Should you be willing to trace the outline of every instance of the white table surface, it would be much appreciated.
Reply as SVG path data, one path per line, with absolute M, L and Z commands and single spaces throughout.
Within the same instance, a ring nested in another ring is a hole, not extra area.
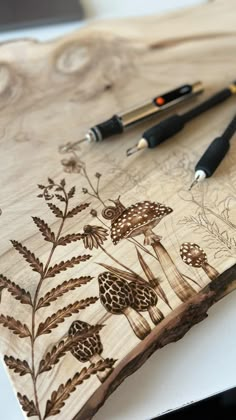
M 191 329 L 189 333 L 177 343 L 171 344 L 158 351 L 134 374 L 125 381 L 108 400 L 104 406 L 95 417 L 98 420 L 146 420 L 161 414 L 167 411 L 204 398 L 232 387 L 236 386 L 236 293 L 233 292 L 212 308 L 207 319 Z M 86 11 L 88 16 L 99 17 L 151 14 L 203 2 L 201 0 L 167 0 L 163 2 L 155 0 L 129 0 L 110 1 L 106 0 L 86 0 Z M 0 366 L 0 394 L 1 420 L 22 420 L 23 416 L 4 368 L 1 361 Z M 16 38 L 31 37 L 45 40 L 62 35 L 87 23 L 74 23 L 16 31 L 0 33 L 0 42 Z

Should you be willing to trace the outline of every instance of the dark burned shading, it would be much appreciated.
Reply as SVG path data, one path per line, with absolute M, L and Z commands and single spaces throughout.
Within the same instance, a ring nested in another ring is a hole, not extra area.
M 96 333 L 86 338 L 81 338 L 77 345 L 70 351 L 80 362 L 84 363 L 90 360 L 90 358 L 96 354 L 100 355 L 103 351 L 103 347 L 100 339 L 99 334 Z M 75 336 L 79 335 L 88 331 L 91 326 L 87 323 L 83 321 L 77 320 L 72 323 L 69 330 L 69 336 Z
M 108 312 L 115 314 L 122 314 L 123 310 L 132 305 L 134 300 L 132 291 L 129 285 L 124 279 L 118 278 L 114 275 L 109 272 L 104 272 L 99 275 L 98 279 L 99 283 L 100 297 L 102 303 Z
M 157 305 L 158 301 L 158 297 L 156 293 L 153 289 L 153 288 L 148 285 L 142 284 L 142 285 L 136 282 L 131 282 L 129 285 L 131 288 L 133 292 L 134 303 L 132 305 L 133 308 L 137 311 L 141 312 L 148 311 L 151 319 L 154 324 L 156 325 L 165 318 L 163 314 L 156 305 Z
M 170 207 L 167 207 L 163 204 L 147 201 L 135 203 L 127 208 L 120 214 L 118 218 L 113 221 L 111 227 L 111 237 L 114 244 L 117 244 L 121 239 L 130 237 L 138 235 L 149 229 L 153 229 L 161 220 L 165 216 L 169 214 L 173 211 Z

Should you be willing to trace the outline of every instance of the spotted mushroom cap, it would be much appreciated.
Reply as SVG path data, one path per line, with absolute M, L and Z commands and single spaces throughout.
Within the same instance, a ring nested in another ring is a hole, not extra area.
M 163 204 L 148 201 L 144 201 L 132 205 L 124 210 L 119 217 L 112 222 L 111 227 L 111 238 L 114 244 L 117 244 L 121 239 L 130 237 L 134 231 L 146 226 L 150 224 L 155 221 L 159 221 L 165 216 L 169 214 L 173 211 L 170 207 L 167 207 Z
M 128 284 L 131 288 L 133 292 L 134 303 L 132 305 L 133 309 L 137 310 L 138 311 L 146 311 L 152 306 L 156 306 L 158 299 L 158 298 L 154 290 L 148 285 L 143 285 L 137 282 L 132 282 Z
M 100 298 L 101 302 L 108 312 L 115 314 L 122 314 L 123 310 L 132 305 L 133 301 L 133 296 L 132 291 L 128 283 L 124 280 L 114 275 L 109 272 L 103 272 L 98 277 Z
M 103 347 L 100 339 L 99 334 L 96 333 L 86 338 L 81 338 L 77 345 L 72 348 L 71 352 L 80 362 L 84 363 L 90 360 L 91 357 L 96 354 L 101 354 L 103 350 Z M 85 332 L 92 326 L 85 322 L 77 320 L 72 323 L 69 329 L 69 336 L 75 336 Z
M 194 243 L 186 242 L 181 245 L 180 252 L 181 257 L 184 262 L 188 265 L 192 266 L 196 268 L 200 267 L 205 263 L 207 262 L 207 258 L 206 254 L 200 246 Z

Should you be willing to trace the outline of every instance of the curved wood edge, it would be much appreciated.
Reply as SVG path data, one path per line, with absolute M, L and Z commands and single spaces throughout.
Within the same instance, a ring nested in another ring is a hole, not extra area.
M 108 378 L 95 392 L 86 403 L 73 420 L 87 420 L 91 419 L 113 391 L 130 375 L 143 365 L 148 358 L 157 350 L 172 342 L 176 342 L 180 339 L 189 331 L 191 327 L 205 319 L 208 315 L 207 312 L 210 307 L 229 293 L 236 289 L 236 264 L 223 273 L 216 279 L 186 303 L 182 304 L 176 309 L 169 314 L 161 324 L 152 330 L 148 337 L 137 345 L 116 367 L 112 373 Z

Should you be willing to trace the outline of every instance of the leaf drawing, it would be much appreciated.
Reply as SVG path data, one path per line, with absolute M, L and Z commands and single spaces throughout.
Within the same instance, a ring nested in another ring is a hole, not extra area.
M 90 204 L 91 203 L 83 203 L 85 204 L 81 204 L 77 206 L 68 212 L 67 217 L 70 218 L 76 215 L 80 212 L 86 209 Z
M 38 374 L 51 370 L 53 366 L 59 362 L 60 358 L 61 358 L 69 351 L 82 339 L 89 337 L 94 334 L 99 333 L 99 332 L 103 327 L 103 325 L 94 325 L 96 326 L 91 326 L 87 331 L 75 336 L 70 336 L 65 339 L 60 341 L 59 344 L 53 346 L 52 350 L 47 353 L 40 363 L 39 366 Z
M 56 391 L 52 392 L 50 400 L 47 401 L 45 414 L 44 418 L 47 418 L 51 416 L 59 414 L 61 409 L 65 404 L 65 402 L 69 397 L 71 393 L 75 391 L 77 386 L 83 383 L 83 381 L 89 379 L 91 375 L 95 374 L 100 371 L 103 371 L 108 368 L 111 368 L 114 363 L 114 359 L 105 359 L 104 361 L 100 361 L 95 364 L 91 364 L 88 368 L 84 368 L 79 372 L 76 373 L 73 378 L 68 380 L 65 384 L 61 384 Z
M 33 270 L 41 274 L 43 273 L 43 265 L 37 257 L 33 253 L 20 243 L 18 241 L 12 240 L 12 244 L 17 251 L 22 255 L 29 264 Z
M 152 272 L 149 266 L 145 261 L 142 255 L 139 251 L 137 247 L 136 246 L 136 250 L 138 257 L 139 262 L 150 284 L 155 290 L 159 297 L 162 298 L 167 305 L 170 306 L 169 302 L 165 293 L 163 289 L 160 284 L 160 282 L 155 276 Z
M 48 179 L 49 184 L 53 184 L 52 185 L 54 184 L 53 178 L 52 180 L 49 176 Z
M 83 239 L 85 235 L 80 233 L 76 233 L 78 234 L 69 234 L 65 236 L 60 238 L 57 242 L 57 245 L 61 245 L 64 246 L 72 242 L 74 242 Z
M 32 217 L 33 220 L 36 225 L 39 229 L 43 236 L 46 241 L 54 243 L 55 241 L 55 236 L 54 232 L 52 232 L 47 223 L 43 220 L 38 217 Z
M 9 316 L 4 316 L 2 313 L 0 316 L 0 324 L 12 331 L 14 334 L 19 335 L 20 338 L 29 337 L 31 336 L 31 334 L 26 324 L 22 324 L 19 320 L 15 320 L 14 318 Z
M 55 196 L 59 201 L 64 202 L 66 201 L 64 197 L 63 196 L 59 194 L 55 194 Z
M 39 414 L 34 402 L 32 401 L 34 400 L 29 400 L 27 396 L 21 394 L 18 391 L 17 396 L 21 405 L 23 409 L 27 414 L 28 417 L 36 416 Z
M 55 204 L 51 203 L 47 203 L 48 206 L 54 215 L 59 218 L 63 218 L 63 213 Z
M 136 250 L 139 262 L 149 282 L 152 286 L 157 286 L 159 283 L 158 279 L 156 279 L 156 278 L 152 272 L 149 266 L 145 261 L 142 255 L 136 247 Z
M 67 281 L 65 281 L 60 285 L 46 293 L 45 296 L 41 297 L 38 302 L 37 309 L 44 307 L 49 306 L 51 302 L 55 301 L 56 299 L 64 294 L 81 286 L 87 283 L 93 279 L 93 277 L 89 276 L 84 276 L 77 278 L 73 278 Z
M 83 262 L 91 258 L 91 255 L 82 255 L 80 256 L 74 257 L 70 260 L 64 261 L 62 261 L 58 264 L 56 264 L 48 269 L 47 274 L 45 278 L 53 277 L 61 272 L 73 267 L 81 262 Z
M 72 187 L 68 193 L 68 197 L 69 199 L 73 198 L 73 197 L 75 193 L 75 187 Z
M 100 265 L 113 274 L 114 274 L 118 277 L 122 278 L 129 281 L 136 281 L 142 284 L 145 283 L 145 284 L 147 283 L 145 279 L 144 279 L 140 276 L 136 274 L 130 273 L 132 272 L 127 272 L 123 270 L 121 270 L 115 267 L 113 267 L 104 263 L 97 263 Z
M 0 275 L 0 288 L 2 291 L 5 287 L 8 290 L 15 299 L 20 301 L 23 304 L 27 304 L 32 305 L 32 302 L 30 293 L 22 288 L 2 275 Z
M 60 323 L 64 322 L 65 318 L 69 317 L 83 309 L 94 303 L 98 300 L 98 297 L 88 297 L 90 298 L 83 299 L 79 301 L 77 301 L 72 304 L 70 304 L 62 309 L 59 310 L 55 313 L 46 319 L 44 322 L 40 323 L 37 332 L 36 336 L 39 336 L 43 334 L 47 334 L 51 332 L 51 330 L 57 327 Z
M 52 369 L 68 351 L 72 351 L 74 346 L 84 339 L 90 339 L 100 331 L 102 325 L 91 326 L 86 330 L 75 336 L 68 335 L 53 346 L 51 350 L 47 351 L 37 367 L 35 363 L 36 357 L 36 338 L 44 334 L 49 334 L 69 317 L 76 314 L 97 302 L 98 297 L 94 296 L 79 300 L 60 309 L 53 313 L 38 325 L 36 315 L 38 309 L 48 306 L 66 293 L 90 282 L 94 278 L 88 275 L 67 280 L 48 291 L 44 296 L 40 296 L 41 286 L 46 279 L 54 277 L 64 271 L 90 259 L 92 255 L 84 255 L 74 256 L 66 261 L 61 261 L 53 265 L 52 263 L 55 251 L 60 246 L 66 246 L 71 243 L 84 239 L 84 233 L 69 233 L 63 236 L 62 232 L 67 219 L 72 217 L 89 207 L 88 203 L 81 204 L 69 210 L 69 200 L 74 197 L 76 189 L 72 187 L 68 193 L 65 189 L 66 183 L 63 178 L 58 184 L 48 177 L 48 185 L 39 184 L 40 193 L 38 197 L 44 200 L 55 217 L 60 219 L 57 231 L 53 232 L 47 222 L 39 217 L 33 217 L 33 221 L 41 233 L 44 240 L 51 244 L 44 265 L 33 252 L 16 240 L 12 240 L 12 245 L 24 258 L 32 270 L 39 274 L 35 295 L 33 300 L 30 293 L 0 274 L 0 294 L 5 289 L 17 300 L 22 304 L 27 304 L 31 306 L 31 327 L 7 315 L 0 315 L 0 324 L 22 338 L 30 337 L 30 362 L 11 356 L 5 355 L 4 359 L 7 367 L 21 376 L 29 374 L 31 378 L 34 398 L 32 400 L 26 395 L 18 394 L 19 400 L 28 417 L 35 416 L 40 420 L 59 412 L 65 401 L 80 383 L 89 378 L 93 373 L 102 372 L 114 364 L 115 360 L 102 358 L 99 362 L 83 370 L 52 393 L 51 399 L 47 401 L 46 412 L 44 418 L 41 412 L 37 381 L 39 375 Z M 57 199 L 62 203 L 63 209 L 59 208 L 50 200 Z
M 8 368 L 14 370 L 15 373 L 19 373 L 21 377 L 22 376 L 27 374 L 31 374 L 31 370 L 29 365 L 27 361 L 23 360 L 22 362 L 20 359 L 16 359 L 12 356 L 9 356 L 5 355 L 4 357 L 4 361 Z

